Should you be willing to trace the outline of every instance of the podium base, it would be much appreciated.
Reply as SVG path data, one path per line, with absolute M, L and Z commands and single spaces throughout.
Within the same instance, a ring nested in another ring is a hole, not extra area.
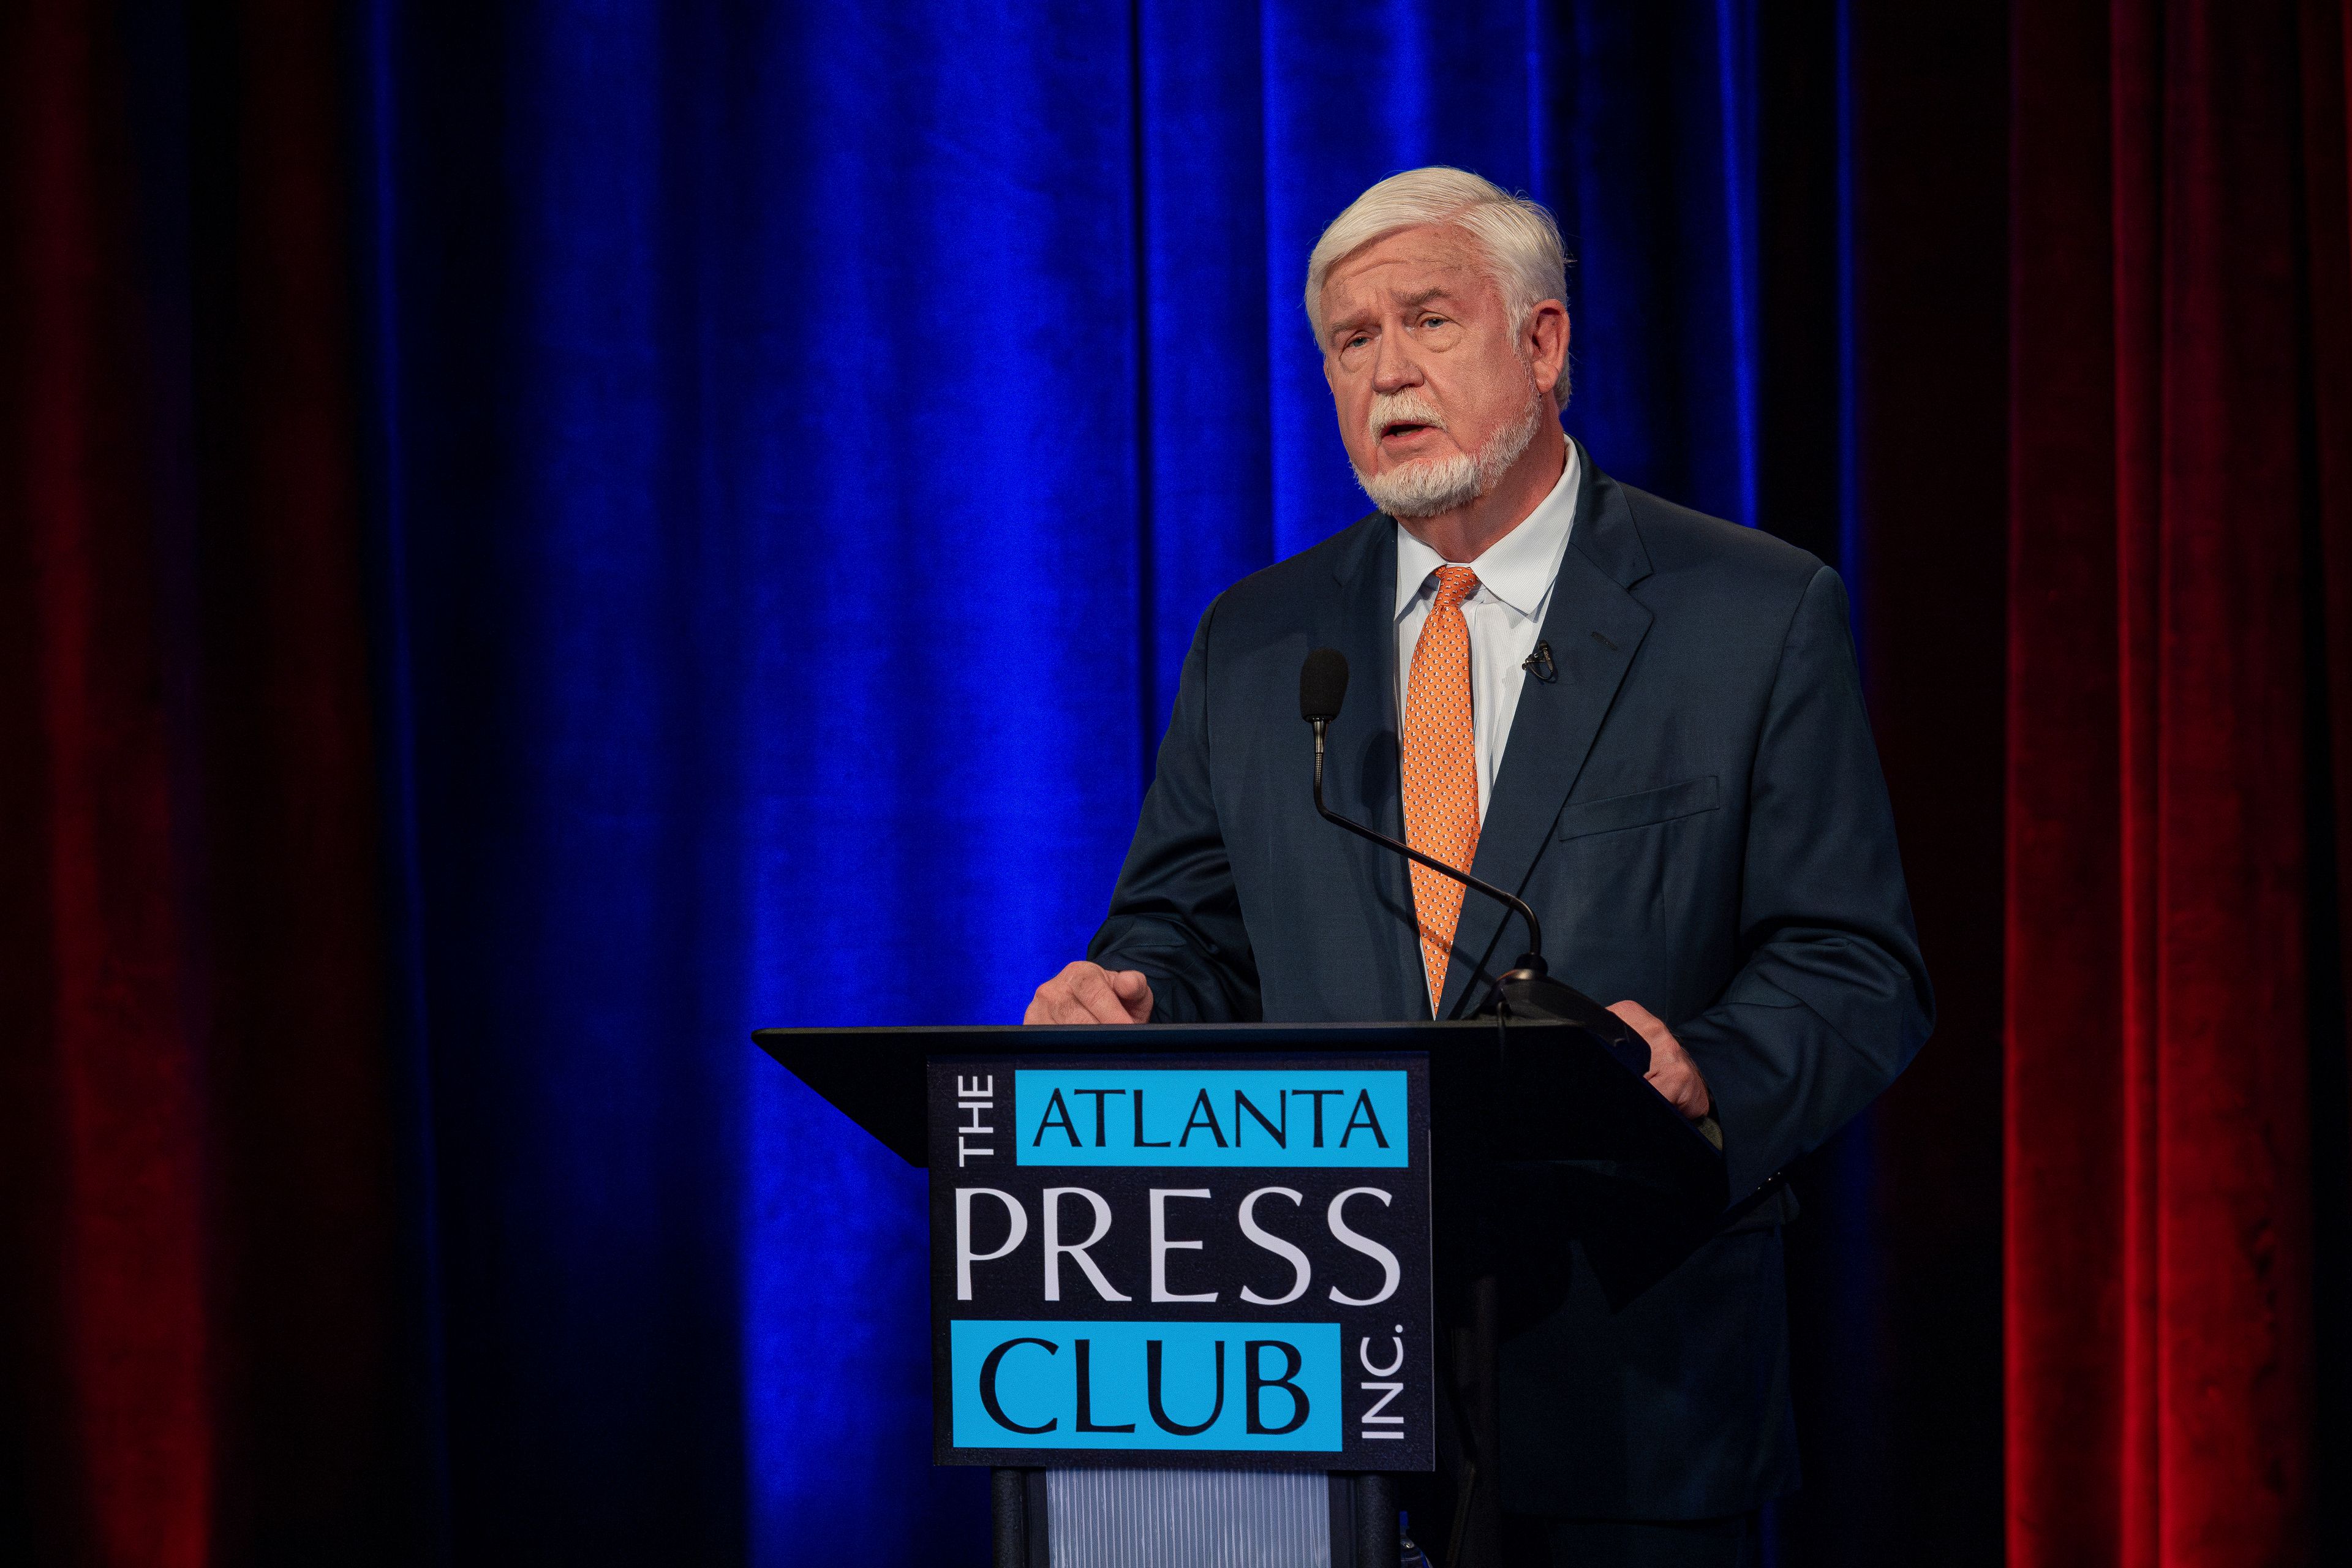
M 992 1473 L 994 1568 L 1190 1568 L 1209 1563 L 1225 1568 L 1397 1568 L 1399 1532 L 1393 1480 L 1388 1475 L 1299 1472 L 1123 1469 L 999 1469 Z

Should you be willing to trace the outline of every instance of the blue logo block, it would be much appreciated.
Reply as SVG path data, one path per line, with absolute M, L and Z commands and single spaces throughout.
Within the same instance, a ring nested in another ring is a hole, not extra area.
M 1024 1069 L 1013 1074 L 1016 1161 L 1025 1166 L 1404 1168 L 1409 1164 L 1408 1076 L 1402 1070 Z
M 1146 1322 L 1106 1321 L 958 1321 L 950 1322 L 953 1443 L 960 1447 L 1337 1451 L 1342 1448 L 1340 1327 L 1338 1323 Z

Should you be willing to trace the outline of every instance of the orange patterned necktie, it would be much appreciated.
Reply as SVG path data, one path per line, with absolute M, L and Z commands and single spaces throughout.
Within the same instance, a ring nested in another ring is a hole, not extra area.
M 1462 604 L 1481 586 L 1473 570 L 1461 565 L 1438 568 L 1439 589 L 1412 653 L 1402 746 L 1402 798 L 1407 842 L 1422 853 L 1466 871 L 1474 863 L 1480 826 L 1468 634 Z M 1459 883 L 1414 863 L 1410 871 L 1433 1016 L 1442 997 L 1452 942 L 1465 890 Z

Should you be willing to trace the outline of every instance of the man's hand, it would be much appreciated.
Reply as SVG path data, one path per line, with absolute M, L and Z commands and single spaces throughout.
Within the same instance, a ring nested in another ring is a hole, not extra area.
M 1608 1010 L 1627 1023 L 1649 1044 L 1652 1062 L 1644 1079 L 1688 1120 L 1697 1122 L 1711 1111 L 1711 1096 L 1696 1064 L 1663 1022 L 1638 1003 L 1628 1000 L 1611 1005 Z
M 1150 1018 L 1153 1005 L 1152 993 L 1145 974 L 1136 971 L 1108 971 L 1092 962 L 1076 961 L 1038 987 L 1024 1016 L 1024 1024 L 1090 1025 L 1142 1024 Z

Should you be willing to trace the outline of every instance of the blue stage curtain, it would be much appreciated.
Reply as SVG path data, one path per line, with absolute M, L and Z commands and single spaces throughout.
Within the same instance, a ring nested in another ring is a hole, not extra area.
M 372 0 L 350 34 L 380 741 L 432 1295 L 441 1534 L 457 1562 L 951 1563 L 982 1559 L 982 1478 L 930 1469 L 922 1181 L 749 1047 L 755 1026 L 1009 1021 L 1099 920 L 1196 617 L 1219 588 L 1360 516 L 1299 300 L 1305 256 L 1321 226 L 1372 180 L 1419 163 L 1461 163 L 1553 205 L 1573 249 L 1574 430 L 1612 474 L 1853 562 L 1851 338 L 1842 5 L 1792 6 L 1768 37 L 1753 0 L 1646 5 L 1199 4 L 798 6 L 633 0 L 489 7 Z M 1777 271 L 1759 257 L 1769 110 L 1787 118 L 1814 223 Z M 1761 79 L 1781 57 L 1812 64 L 1801 91 Z M 1866 1390 L 1829 1405 L 1866 1422 L 1885 1414 Z
M 2156 879 L 2191 921 L 2283 932 L 2255 965 L 2289 993 L 2300 955 L 2344 939 L 2352 656 L 2340 550 L 2351 342 L 2343 141 L 2345 1 L 1864 6 L 1853 0 L 819 6 L 796 0 L 21 0 L 0 7 L 0 1562 L 955 1563 L 983 1550 L 980 1478 L 929 1467 L 920 1183 L 757 1055 L 755 1026 L 1002 1019 L 1079 946 L 1102 904 L 1202 605 L 1224 584 L 1344 524 L 1362 506 L 1349 484 L 1299 308 L 1297 273 L 1318 226 L 1391 170 L 1454 161 L 1528 190 L 1562 216 L 1580 391 L 1567 415 L 1612 474 L 1768 530 L 1835 562 L 1852 587 L 1866 689 L 1937 981 L 1938 1037 L 1878 1107 L 1791 1171 L 1805 1216 L 1785 1235 L 1805 1486 L 1767 1511 L 1772 1561 L 1979 1565 L 2014 1541 L 2075 1560 L 2150 1542 L 2342 1560 L 2352 1360 L 2324 1332 L 2298 1404 L 2299 1325 L 2345 1317 L 2344 965 L 2307 963 L 2309 1030 L 2204 1030 L 2162 1071 L 2194 1134 L 2240 1067 L 2279 1089 L 2220 1141 L 2126 1141 L 2211 1216 L 2198 1173 L 2246 1167 L 2276 1204 L 2212 1247 L 2158 1249 L 2171 1291 L 2120 1356 L 2104 1308 L 2151 1208 L 2125 1209 L 2098 1034 L 2116 994 L 2115 911 L 2152 907 L 2097 857 L 2114 835 L 2115 479 L 2158 463 L 2169 547 L 2218 540 L 2297 579 L 2222 614 L 2210 571 L 2166 579 L 2201 608 L 2163 649 L 2188 675 L 2162 725 L 2128 729 L 2193 774 L 2248 752 L 2273 758 L 2253 791 L 2159 793 L 2192 869 L 2266 798 L 2256 889 Z M 2225 1022 L 2247 966 L 2214 968 L 2209 942 L 2134 993 Z M 2178 437 L 2117 467 L 2111 416 L 2162 395 Z M 2101 1412 L 2153 1410 L 2138 1366 L 2172 1367 L 2178 1433 L 2147 1444 Z M 2253 1302 L 2287 1359 L 2187 1302 Z

